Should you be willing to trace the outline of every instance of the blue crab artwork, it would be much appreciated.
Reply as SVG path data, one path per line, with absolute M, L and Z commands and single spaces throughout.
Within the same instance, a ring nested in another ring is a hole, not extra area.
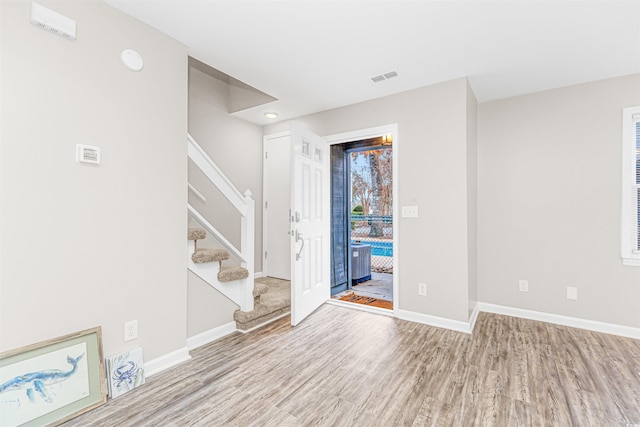
M 15 377 L 8 381 L 0 385 L 0 393 L 18 390 L 26 390 L 26 394 L 31 402 L 35 402 L 35 392 L 37 392 L 45 402 L 50 403 L 53 401 L 52 397 L 46 387 L 66 380 L 75 374 L 77 371 L 79 361 L 84 357 L 84 353 L 76 358 L 72 358 L 71 356 L 67 356 L 67 362 L 71 365 L 71 369 L 67 372 L 57 369 L 45 370 L 28 373 Z
M 131 361 L 127 361 L 127 363 L 120 366 L 113 371 L 112 377 L 115 387 L 120 387 L 124 383 L 130 386 L 134 385 L 135 381 L 139 374 L 140 369 L 135 362 Z

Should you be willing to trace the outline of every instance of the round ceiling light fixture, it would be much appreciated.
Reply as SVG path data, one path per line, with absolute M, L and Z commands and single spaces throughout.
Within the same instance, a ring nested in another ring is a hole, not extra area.
M 278 113 L 274 112 L 265 112 L 264 115 L 266 118 L 271 119 L 275 119 L 279 116 Z
M 133 71 L 140 71 L 143 67 L 144 64 L 142 56 L 136 51 L 131 49 L 126 49 L 121 52 L 121 60 L 124 65 L 129 69 Z

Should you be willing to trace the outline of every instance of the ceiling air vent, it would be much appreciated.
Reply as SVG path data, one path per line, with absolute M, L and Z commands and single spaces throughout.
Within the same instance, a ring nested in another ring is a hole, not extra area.
M 45 30 L 69 40 L 76 40 L 76 22 L 72 19 L 60 14 L 37 3 L 33 2 L 31 10 L 31 23 L 39 28 Z
M 391 71 L 386 73 L 372 77 L 371 80 L 375 83 L 376 83 L 393 78 L 398 76 L 398 73 L 395 71 Z

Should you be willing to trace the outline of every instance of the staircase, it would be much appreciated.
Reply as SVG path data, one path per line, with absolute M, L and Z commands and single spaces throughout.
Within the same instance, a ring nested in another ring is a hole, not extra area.
M 290 313 L 290 281 L 271 278 L 255 279 L 252 293 L 253 301 L 253 309 L 249 311 L 236 310 L 234 314 L 234 320 L 239 331 L 246 332 Z M 194 243 L 189 247 L 193 250 L 190 259 L 195 264 L 205 264 L 209 263 L 217 269 L 216 279 L 221 284 L 215 288 L 227 283 L 229 287 L 233 286 L 232 282 L 249 278 L 249 271 L 245 268 L 240 266 L 226 267 L 221 263 L 230 259 L 230 254 L 226 249 L 212 248 L 198 248 L 198 240 L 206 239 L 206 231 L 201 228 L 189 228 L 187 235 L 189 241 Z M 270 290 L 274 291 L 267 294 Z
M 188 203 L 188 211 L 191 217 L 199 226 L 188 229 L 187 236 L 188 240 L 187 251 L 189 269 L 240 307 L 233 315 L 238 330 L 244 332 L 290 313 L 290 282 L 269 278 L 259 279 L 254 282 L 254 202 L 250 191 L 241 194 L 232 184 L 196 141 L 189 134 L 188 139 L 188 157 L 204 174 L 212 185 L 216 187 L 238 211 L 241 219 L 240 249 L 233 245 L 192 205 Z M 205 239 L 210 234 L 218 248 L 206 248 L 198 246 L 198 241 Z M 189 183 L 189 190 L 194 192 L 202 202 L 206 203 L 206 199 Z M 240 265 L 222 265 L 233 263 Z
M 228 251 L 224 249 L 219 249 L 197 248 L 197 241 L 206 238 L 206 231 L 201 228 L 190 228 L 188 231 L 188 240 L 194 241 L 194 251 L 191 256 L 191 260 L 195 263 L 198 264 L 210 262 L 219 262 L 219 269 L 217 275 L 217 279 L 221 282 L 229 282 L 248 278 L 249 272 L 245 267 L 222 267 L 222 261 L 230 259 L 230 255 Z

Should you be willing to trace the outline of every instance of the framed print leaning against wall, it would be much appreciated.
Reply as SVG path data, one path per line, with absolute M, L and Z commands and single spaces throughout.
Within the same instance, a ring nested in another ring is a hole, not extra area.
M 4 427 L 23 426 L 57 425 L 106 402 L 106 391 L 100 327 L 97 327 L 5 352 L 0 354 L 0 425 Z

